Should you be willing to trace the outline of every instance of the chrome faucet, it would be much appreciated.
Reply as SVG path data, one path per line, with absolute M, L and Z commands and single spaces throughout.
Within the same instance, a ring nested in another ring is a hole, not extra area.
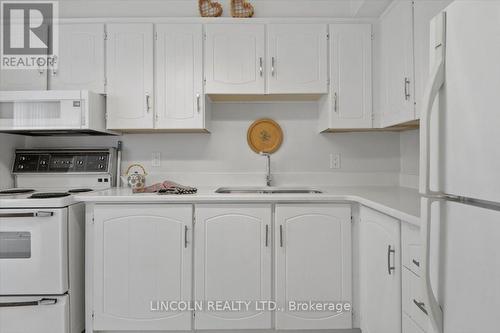
M 266 157 L 267 159 L 266 178 L 266 184 L 269 188 L 270 187 L 272 183 L 271 168 L 271 158 L 270 160 L 271 155 L 269 153 L 259 152 L 260 155 Z

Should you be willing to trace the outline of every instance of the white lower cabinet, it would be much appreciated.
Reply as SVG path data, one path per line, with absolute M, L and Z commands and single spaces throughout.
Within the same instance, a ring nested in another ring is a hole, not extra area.
M 343 302 L 352 303 L 351 289 L 351 211 L 349 205 L 315 204 L 278 204 L 276 208 L 275 230 L 276 272 L 275 281 L 276 299 L 278 306 L 283 307 L 286 311 L 276 311 L 276 329 L 336 329 L 352 327 L 352 317 L 351 312 L 289 311 L 288 302 Z
M 423 299 L 420 265 L 420 255 L 421 249 L 420 228 L 407 224 L 403 224 L 401 230 L 401 236 L 403 257 L 402 292 L 403 329 L 403 333 L 426 332 L 430 326 L 430 322 L 427 313 L 427 309 Z
M 135 330 L 139 331 L 162 330 L 190 330 L 192 314 L 188 311 L 180 312 L 154 311 L 156 301 L 190 301 L 192 289 L 192 205 L 170 205 L 140 204 L 135 205 L 97 205 L 94 210 L 93 303 L 93 327 L 94 331 L 105 330 Z
M 403 312 L 402 325 L 402 332 L 405 333 L 425 333 L 425 331 L 420 328 L 409 316 L 404 313 Z
M 271 232 L 271 222 L 272 210 L 270 204 L 233 205 L 229 204 L 209 204 L 195 206 L 195 275 L 194 292 L 196 301 L 202 301 L 206 306 L 209 302 L 220 301 L 264 301 L 271 300 L 271 261 L 272 255 Z M 213 311 L 207 307 L 203 311 L 197 311 L 195 317 L 195 329 L 268 329 L 272 327 L 271 312 L 254 309 L 245 311 Z
M 401 270 L 400 221 L 371 209 L 362 206 L 360 212 L 360 264 L 361 328 L 364 333 L 401 333 Z

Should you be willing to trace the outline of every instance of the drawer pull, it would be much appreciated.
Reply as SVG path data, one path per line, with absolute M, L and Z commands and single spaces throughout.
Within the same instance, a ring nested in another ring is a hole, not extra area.
M 414 259 L 412 261 L 415 266 L 420 267 L 420 262 Z
M 413 302 L 421 311 L 427 315 L 428 314 L 426 309 L 425 308 L 425 304 L 422 302 L 418 302 L 417 300 L 413 299 Z
M 186 225 L 184 228 L 184 247 L 187 248 L 188 246 L 188 228 Z
M 43 298 L 37 301 L 14 302 L 10 302 L 0 303 L 0 307 L 16 307 L 31 306 L 48 305 L 52 305 L 57 303 L 57 299 L 53 298 Z

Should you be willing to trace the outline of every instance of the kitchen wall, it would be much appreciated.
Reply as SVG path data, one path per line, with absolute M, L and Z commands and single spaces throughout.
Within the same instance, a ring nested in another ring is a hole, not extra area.
M 8 188 L 13 186 L 13 179 L 11 175 L 11 169 L 13 161 L 12 159 L 14 150 L 16 148 L 20 148 L 24 147 L 25 143 L 25 137 L 16 135 L 4 134 L 0 134 L 0 188 Z
M 419 162 L 419 130 L 414 130 L 400 133 L 400 152 L 401 156 L 400 163 L 400 185 L 406 187 L 418 188 Z
M 60 16 L 64 18 L 88 17 L 198 17 L 198 0 L 70 0 L 59 0 Z M 250 0 L 255 9 L 255 17 L 335 17 L 339 18 L 350 17 L 378 17 L 392 0 L 362 1 L 328 0 Z M 223 7 L 223 16 L 230 16 L 230 0 L 217 0 Z
M 213 104 L 211 126 L 212 134 L 188 133 L 125 134 L 120 139 L 124 142 L 123 168 L 132 163 L 142 163 L 151 175 L 150 182 L 166 178 L 189 183 L 199 186 L 207 185 L 264 184 L 265 159 L 251 151 L 247 144 L 246 132 L 250 124 L 256 119 L 263 117 L 269 117 L 277 121 L 283 127 L 284 139 L 281 149 L 272 155 L 272 168 L 277 184 L 346 185 L 398 185 L 401 165 L 399 133 L 363 133 L 319 134 L 317 130 L 318 120 L 318 110 L 315 102 L 292 102 L 288 103 L 223 103 Z M 100 146 L 115 145 L 119 138 L 101 137 L 79 137 L 67 138 L 53 137 L 51 138 L 27 138 L 27 145 L 31 147 L 42 146 Z M 341 169 L 330 169 L 330 157 L 332 153 L 341 153 Z M 153 152 L 161 152 L 161 167 L 153 167 L 151 161 Z

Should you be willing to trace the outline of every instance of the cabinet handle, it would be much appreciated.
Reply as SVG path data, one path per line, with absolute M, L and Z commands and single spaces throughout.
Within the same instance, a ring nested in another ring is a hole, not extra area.
M 424 313 L 427 315 L 428 315 L 428 313 L 426 309 L 425 308 L 425 304 L 422 302 L 418 302 L 417 300 L 413 299 L 413 303 Z
M 269 225 L 266 225 L 265 228 L 265 247 L 268 247 L 269 243 L 268 241 L 269 231 Z
M 395 270 L 395 267 L 393 266 L 391 266 L 391 253 L 394 254 L 395 254 L 395 250 L 391 248 L 391 245 L 388 245 L 387 256 L 387 262 L 388 274 L 391 275 L 393 270 Z
M 51 66 L 52 68 L 52 76 L 57 76 L 58 72 L 59 71 L 55 68 L 57 61 L 57 56 L 54 56 L 52 62 Z
M 188 244 L 188 239 L 187 241 L 188 233 L 188 228 L 186 225 L 184 228 L 184 247 L 187 248 Z
M 261 78 L 263 75 L 263 59 L 261 56 L 259 59 L 259 72 Z
M 337 112 L 338 110 L 338 95 L 336 91 L 334 94 L 334 112 Z
M 275 59 L 273 56 L 271 59 L 271 74 L 274 78 L 275 74 Z
M 149 92 L 146 92 L 145 97 L 146 95 L 146 105 L 147 111 L 149 114 L 150 108 L 151 110 L 150 101 L 150 96 Z
M 280 229 L 279 233 L 280 239 L 280 247 L 283 247 L 283 227 L 281 224 L 280 226 L 279 230 Z
M 200 113 L 200 94 L 198 94 L 200 93 L 196 94 L 196 98 L 197 112 Z
M 404 90 L 405 100 L 407 100 L 407 102 L 410 98 L 409 88 L 410 82 L 409 78 L 405 77 L 404 80 Z
M 415 266 L 420 267 L 420 262 L 414 259 L 412 261 Z

